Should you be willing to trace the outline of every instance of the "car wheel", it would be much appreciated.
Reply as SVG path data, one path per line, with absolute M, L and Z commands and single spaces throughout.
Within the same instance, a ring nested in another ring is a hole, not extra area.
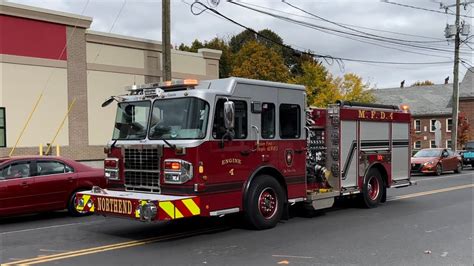
M 440 176 L 443 172 L 442 166 L 439 164 L 437 164 L 435 173 L 433 173 L 437 176 Z
M 69 199 L 67 208 L 70 215 L 75 217 L 79 217 L 84 216 L 91 215 L 92 213 L 84 211 L 78 211 L 75 206 L 76 198 L 76 193 L 81 191 L 74 191 L 70 197 Z
M 463 167 L 461 162 L 458 162 L 457 167 L 454 171 L 454 172 L 459 174 L 460 173 L 462 172 Z
M 361 198 L 361 202 L 363 207 L 370 208 L 374 208 L 378 206 L 383 196 L 384 191 L 383 185 L 383 181 L 380 173 L 377 169 L 373 168 L 369 170 L 369 171 L 364 180 Z
M 246 198 L 244 203 L 245 211 L 245 219 L 250 226 L 260 230 L 275 227 L 282 217 L 285 198 L 283 189 L 277 180 L 271 176 L 266 175 L 262 175 L 257 177 L 251 184 Z

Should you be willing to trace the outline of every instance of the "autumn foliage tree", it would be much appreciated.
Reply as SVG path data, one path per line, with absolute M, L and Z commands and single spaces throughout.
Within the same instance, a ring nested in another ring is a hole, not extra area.
M 230 75 L 234 76 L 255 79 L 282 82 L 287 82 L 289 77 L 289 73 L 287 68 L 284 63 L 282 56 L 272 49 L 269 49 L 265 46 L 255 41 L 249 41 L 243 46 L 235 56 L 233 61 L 234 65 Z
M 457 140 L 458 146 L 462 147 L 469 141 L 469 137 L 470 125 L 468 120 L 464 113 L 459 113 L 458 118 L 458 133 Z
M 434 82 L 433 82 L 429 80 L 424 80 L 426 81 L 417 81 L 411 85 L 411 87 L 418 86 L 423 86 L 434 85 Z

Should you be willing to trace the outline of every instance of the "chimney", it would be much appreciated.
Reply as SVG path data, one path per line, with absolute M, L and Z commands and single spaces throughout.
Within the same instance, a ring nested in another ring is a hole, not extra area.
M 444 83 L 444 84 L 448 84 L 449 82 L 449 76 L 445 78 Z
M 404 88 L 405 80 L 403 80 L 402 82 L 401 80 L 400 87 L 400 88 Z

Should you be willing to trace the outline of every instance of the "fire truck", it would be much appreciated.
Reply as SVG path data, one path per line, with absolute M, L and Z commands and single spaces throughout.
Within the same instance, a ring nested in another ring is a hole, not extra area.
M 231 77 L 232 78 L 205 81 L 187 80 L 131 86 L 125 95 L 114 96 L 104 102 L 103 107 L 113 102 L 118 102 L 113 138 L 104 149 L 108 157 L 104 160 L 105 174 L 108 180 L 108 188 L 95 187 L 91 190 L 77 193 L 76 207 L 79 212 L 92 212 L 100 215 L 124 217 L 141 221 L 162 221 L 197 216 L 220 216 L 241 212 L 252 227 L 262 229 L 274 227 L 287 214 L 289 206 L 299 203 L 312 211 L 332 207 L 336 199 L 347 196 L 358 199 L 365 207 L 372 208 L 386 201 L 387 189 L 410 186 L 410 114 L 407 109 L 394 106 L 340 101 L 325 108 L 307 108 L 305 86 Z

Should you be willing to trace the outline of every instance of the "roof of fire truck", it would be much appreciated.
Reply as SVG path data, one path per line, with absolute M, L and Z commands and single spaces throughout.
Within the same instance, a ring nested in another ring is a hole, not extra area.
M 231 96 L 236 94 L 236 88 L 241 85 L 257 86 L 265 93 L 263 90 L 276 88 L 283 89 L 303 91 L 305 90 L 305 86 L 268 81 L 231 77 L 230 78 L 198 81 L 193 79 L 166 81 L 158 83 L 152 83 L 140 85 L 136 85 L 125 87 L 129 94 L 120 96 L 123 100 L 127 101 L 161 97 L 161 98 L 170 97 L 195 96 L 202 96 L 210 94 L 216 95 Z

